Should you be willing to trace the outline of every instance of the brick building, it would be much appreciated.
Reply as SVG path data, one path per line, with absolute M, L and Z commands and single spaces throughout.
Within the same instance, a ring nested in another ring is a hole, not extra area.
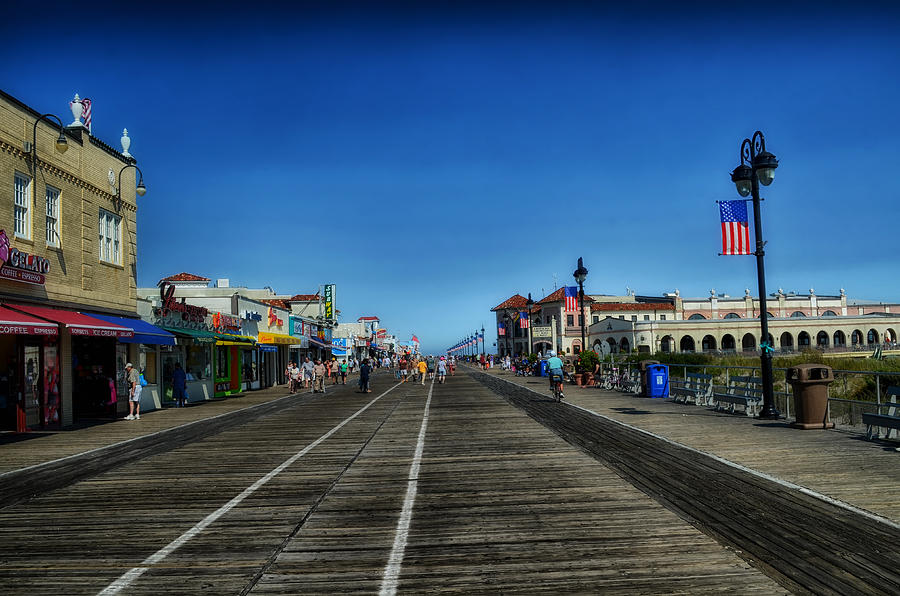
M 137 355 L 135 327 L 111 322 L 136 317 L 136 159 L 92 136 L 83 125 L 74 123 L 63 129 L 53 120 L 0 90 L 0 310 L 0 416 L 3 429 L 54 428 L 70 424 L 76 419 L 115 415 L 128 404 L 121 398 L 124 363 Z M 91 314 L 107 316 L 106 320 L 95 318 Z M 64 126 L 70 117 L 61 115 Z

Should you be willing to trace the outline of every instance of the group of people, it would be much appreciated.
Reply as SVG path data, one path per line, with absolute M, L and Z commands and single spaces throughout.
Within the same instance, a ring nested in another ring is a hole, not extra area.
M 402 355 L 390 361 L 390 366 L 396 369 L 396 376 L 402 382 L 413 381 L 424 385 L 426 379 L 436 379 L 438 383 L 444 384 L 448 371 L 452 376 L 455 372 L 455 356 L 446 357 L 442 356 L 438 359 L 431 355 L 426 356 L 416 355 Z
M 294 361 L 290 361 L 284 373 L 289 385 L 289 393 L 294 394 L 300 391 L 301 387 L 305 390 L 311 389 L 314 393 L 318 392 L 325 393 L 325 381 L 330 378 L 333 385 L 346 384 L 347 372 L 352 372 L 351 365 L 348 361 L 338 362 L 336 358 L 329 360 L 318 360 L 312 361 L 309 357 L 305 357 L 303 363 L 298 366 Z

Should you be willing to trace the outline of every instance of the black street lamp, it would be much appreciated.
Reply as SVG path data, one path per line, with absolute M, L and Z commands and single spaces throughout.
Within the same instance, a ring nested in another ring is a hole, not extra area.
M 484 334 L 485 330 L 483 326 L 481 328 L 481 335 L 482 351 L 482 355 L 486 357 L 485 345 L 485 341 Z
M 124 171 L 129 168 L 133 168 L 136 169 L 140 176 L 136 186 L 136 193 L 140 196 L 144 196 L 147 190 L 143 182 L 143 177 L 142 172 L 139 167 L 133 164 L 128 164 L 121 169 L 118 175 L 118 185 L 116 189 L 116 198 L 117 210 L 124 202 L 121 195 L 121 176 Z
M 512 319 L 510 314 L 507 311 L 504 315 L 506 339 L 507 349 L 507 356 L 511 357 L 513 356 L 511 347 L 512 343 Z
M 730 175 L 741 197 L 745 197 L 752 194 L 756 251 L 760 312 L 761 338 L 760 342 L 761 374 L 763 389 L 763 408 L 758 418 L 763 419 L 777 419 L 781 416 L 774 403 L 774 380 L 772 360 L 773 347 L 770 343 L 768 329 L 764 261 L 765 252 L 761 226 L 759 184 L 767 186 L 772 183 L 778 162 L 774 155 L 766 151 L 764 134 L 757 130 L 750 139 L 744 139 L 741 145 L 740 164 Z
M 56 150 L 61 154 L 67 152 L 68 146 L 64 131 L 64 127 L 61 120 L 53 114 L 48 113 L 42 115 L 37 118 L 33 126 L 33 137 L 30 145 L 26 140 L 24 144 L 26 152 L 30 154 L 35 165 L 36 163 L 37 152 L 36 145 L 36 131 L 38 123 L 44 120 L 50 120 L 51 118 L 57 122 L 60 130 L 59 135 L 55 143 Z
M 532 324 L 531 317 L 531 313 L 534 303 L 530 291 L 526 302 L 528 322 L 528 329 L 527 333 L 528 347 L 527 353 L 529 354 L 533 353 L 532 332 L 531 326 Z
M 584 300 L 584 295 L 583 284 L 588 274 L 588 270 L 583 265 L 582 257 L 578 257 L 578 266 L 573 275 L 579 286 L 580 310 L 580 320 L 582 344 L 581 345 L 581 351 L 585 351 L 586 339 L 585 331 Z
M 477 327 L 474 333 L 474 342 L 473 346 L 474 352 L 474 356 L 478 356 L 478 331 Z

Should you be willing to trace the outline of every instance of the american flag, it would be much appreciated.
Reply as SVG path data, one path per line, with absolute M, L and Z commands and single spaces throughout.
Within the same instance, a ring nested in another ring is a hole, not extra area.
M 520 328 L 525 329 L 529 328 L 529 320 L 527 312 L 520 312 L 519 323 Z
M 577 286 L 568 286 L 564 288 L 565 304 L 565 311 L 576 311 L 577 309 L 576 299 L 577 299 L 578 290 Z
M 498 322 L 498 335 L 501 336 L 505 336 L 506 332 L 506 327 L 505 323 L 500 322 L 499 324 Z
M 83 115 L 85 126 L 88 130 L 90 134 L 91 131 L 91 108 L 92 102 L 89 98 L 85 98 L 81 100 L 84 109 L 83 111 Z
M 733 201 L 719 201 L 722 236 L 722 255 L 746 255 L 753 254 L 750 245 L 747 206 L 745 200 L 737 200 Z

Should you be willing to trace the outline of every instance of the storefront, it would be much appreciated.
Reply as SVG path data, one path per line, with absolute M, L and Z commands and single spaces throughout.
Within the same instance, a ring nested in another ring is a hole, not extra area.
M 59 361 L 59 333 L 57 325 L 5 308 L 0 308 L 0 418 L 0 430 L 13 430 L 20 432 L 36 429 L 55 429 L 61 426 L 60 372 Z
M 160 400 L 162 405 L 172 405 L 175 401 L 172 395 L 172 379 L 176 363 L 180 364 L 186 375 L 187 402 L 196 402 L 211 399 L 214 395 L 214 390 L 212 369 L 213 351 L 219 335 L 207 330 L 180 327 L 166 327 L 165 330 L 174 334 L 176 341 L 174 346 L 167 348 L 161 348 L 157 382 L 160 387 Z
M 141 394 L 141 410 L 146 411 L 161 408 L 163 401 L 162 397 L 164 388 L 160 382 L 164 377 L 171 381 L 171 377 L 160 374 L 160 362 L 162 353 L 171 353 L 176 343 L 175 335 L 140 319 L 135 319 L 96 314 L 92 316 L 110 323 L 132 328 L 135 336 L 119 338 L 119 343 L 124 345 L 117 346 L 117 369 L 121 374 L 117 375 L 117 390 L 120 402 L 125 400 L 129 390 L 123 366 L 130 358 L 147 383 Z M 126 353 L 130 344 L 137 346 L 137 353 L 130 356 Z M 126 362 L 118 362 L 122 358 L 126 358 Z
M 289 346 L 289 360 L 299 364 L 303 362 L 304 358 L 313 356 L 310 349 L 309 334 L 309 325 L 299 317 L 291 316 L 289 320 L 290 322 L 290 334 L 292 338 L 292 342 Z
M 289 357 L 290 346 L 296 343 L 296 338 L 284 334 L 265 332 L 259 332 L 258 339 L 261 362 L 261 373 L 264 377 L 263 387 L 268 387 L 288 382 L 282 378 L 283 372 L 286 368 Z
M 26 379 L 30 374 L 42 376 L 47 386 L 46 407 L 42 406 L 42 426 L 57 426 L 61 420 L 59 399 L 61 379 L 65 352 L 71 355 L 71 403 L 73 419 L 116 418 L 127 409 L 127 392 L 123 395 L 124 366 L 129 358 L 127 346 L 118 343 L 117 339 L 134 337 L 133 329 L 70 310 L 31 305 L 7 303 L 5 307 L 34 318 L 59 325 L 59 343 L 37 345 L 33 342 L 26 342 L 22 361 L 26 370 Z M 27 390 L 26 394 L 33 395 L 35 390 Z

